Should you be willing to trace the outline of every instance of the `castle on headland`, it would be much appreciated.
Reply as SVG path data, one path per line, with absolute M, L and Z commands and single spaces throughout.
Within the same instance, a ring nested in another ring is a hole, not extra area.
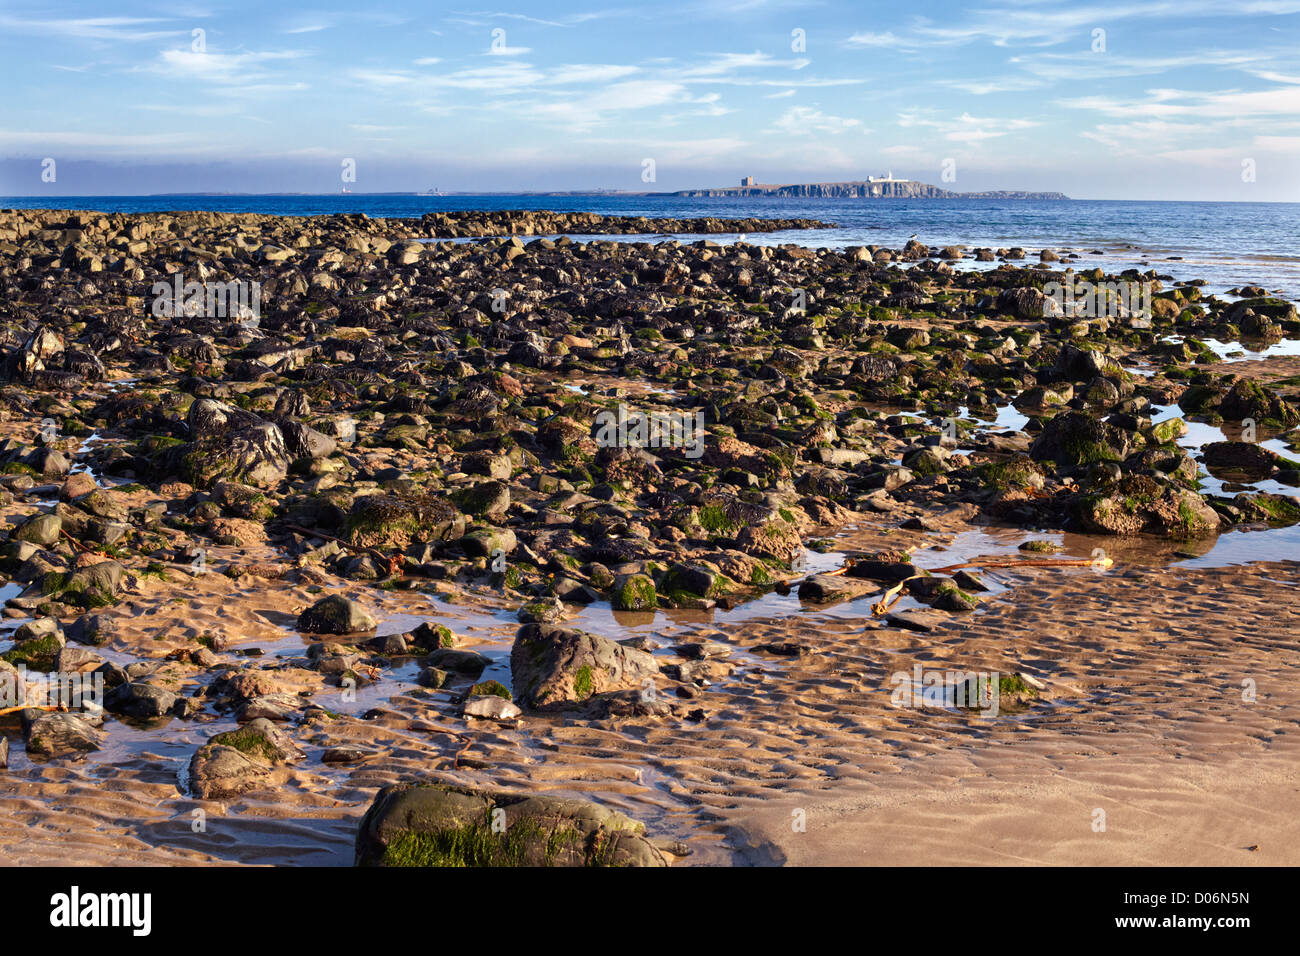
M 759 184 L 753 175 L 742 176 L 739 186 L 679 190 L 668 195 L 688 197 L 763 196 L 813 198 L 961 199 L 966 198 L 1058 200 L 1069 198 L 1058 192 L 1034 192 L 1007 190 L 961 193 L 913 180 L 895 178 L 890 170 L 883 176 L 870 175 L 866 180 L 794 184 Z

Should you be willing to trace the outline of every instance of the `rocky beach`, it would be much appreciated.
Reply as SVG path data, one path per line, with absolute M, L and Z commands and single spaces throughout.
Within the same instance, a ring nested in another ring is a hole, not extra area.
M 1263 286 L 1210 295 L 1194 272 L 1082 269 L 1072 248 L 759 244 L 763 233 L 835 228 L 811 219 L 652 218 L 503 210 L 390 217 L 0 210 L 0 498 L 5 602 L 0 657 L 0 846 L 7 863 L 314 865 L 1295 864 L 1300 597 L 1300 323 L 1294 303 Z

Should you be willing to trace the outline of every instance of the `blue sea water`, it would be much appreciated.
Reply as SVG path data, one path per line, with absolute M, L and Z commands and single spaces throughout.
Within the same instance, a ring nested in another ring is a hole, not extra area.
M 713 217 L 813 218 L 836 224 L 835 229 L 761 234 L 744 237 L 748 242 L 833 246 L 872 244 L 900 247 L 912 234 L 928 244 L 1000 247 L 1020 246 L 1034 253 L 1043 248 L 1079 252 L 1078 267 L 1153 269 L 1179 280 L 1205 279 L 1208 291 L 1217 292 L 1245 284 L 1259 285 L 1293 300 L 1300 300 L 1300 203 L 1264 203 L 989 200 L 815 199 L 763 197 L 696 198 L 667 195 L 470 195 L 436 196 L 365 194 L 313 195 L 195 195 L 0 198 L 0 207 L 82 209 L 116 212 L 191 210 L 264 213 L 286 216 L 361 213 L 374 217 L 417 217 L 427 212 L 464 210 L 539 209 L 680 218 Z M 726 235 L 709 237 L 721 242 L 736 238 Z

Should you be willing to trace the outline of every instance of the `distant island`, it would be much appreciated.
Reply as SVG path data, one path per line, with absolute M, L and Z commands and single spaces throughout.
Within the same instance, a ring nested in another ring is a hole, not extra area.
M 141 194 L 141 198 L 206 197 L 228 197 L 232 198 L 261 196 L 292 197 L 344 195 L 378 197 L 424 197 L 459 198 L 469 196 L 570 197 L 598 196 L 631 197 L 754 197 L 851 198 L 993 199 L 1016 200 L 1069 200 L 1064 193 L 1003 190 L 976 192 L 955 192 L 918 181 L 894 178 L 890 174 L 884 177 L 869 177 L 865 180 L 796 184 L 759 184 L 751 177 L 745 177 L 739 186 L 689 189 L 672 192 L 634 191 L 608 188 L 538 191 L 527 190 L 482 192 L 478 191 L 389 191 L 328 193 L 290 192 L 261 193 L 222 191 Z
M 763 196 L 813 198 L 909 198 L 944 199 L 1069 200 L 1063 193 L 1002 190 L 978 192 L 955 192 L 914 180 L 896 179 L 890 173 L 883 177 L 869 177 L 865 180 L 795 184 L 758 184 L 753 177 L 745 177 L 739 186 L 681 190 L 668 195 L 687 197 L 759 197 Z

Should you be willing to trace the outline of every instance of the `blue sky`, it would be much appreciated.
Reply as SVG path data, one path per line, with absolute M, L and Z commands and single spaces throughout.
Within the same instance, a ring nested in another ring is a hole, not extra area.
M 355 161 L 354 192 L 425 189 L 498 191 L 603 188 L 637 190 L 735 184 L 743 174 L 767 183 L 857 179 L 884 171 L 957 189 L 1056 189 L 1078 198 L 1300 201 L 1300 0 L 1029 2 L 831 4 L 760 0 L 510 5 L 367 3 L 116 4 L 26 3 L 0 2 L 0 195 L 61 195 L 198 191 L 338 192 L 344 160 Z M 41 180 L 46 158 L 55 160 L 54 182 Z M 654 182 L 643 181 L 646 159 L 653 159 Z

